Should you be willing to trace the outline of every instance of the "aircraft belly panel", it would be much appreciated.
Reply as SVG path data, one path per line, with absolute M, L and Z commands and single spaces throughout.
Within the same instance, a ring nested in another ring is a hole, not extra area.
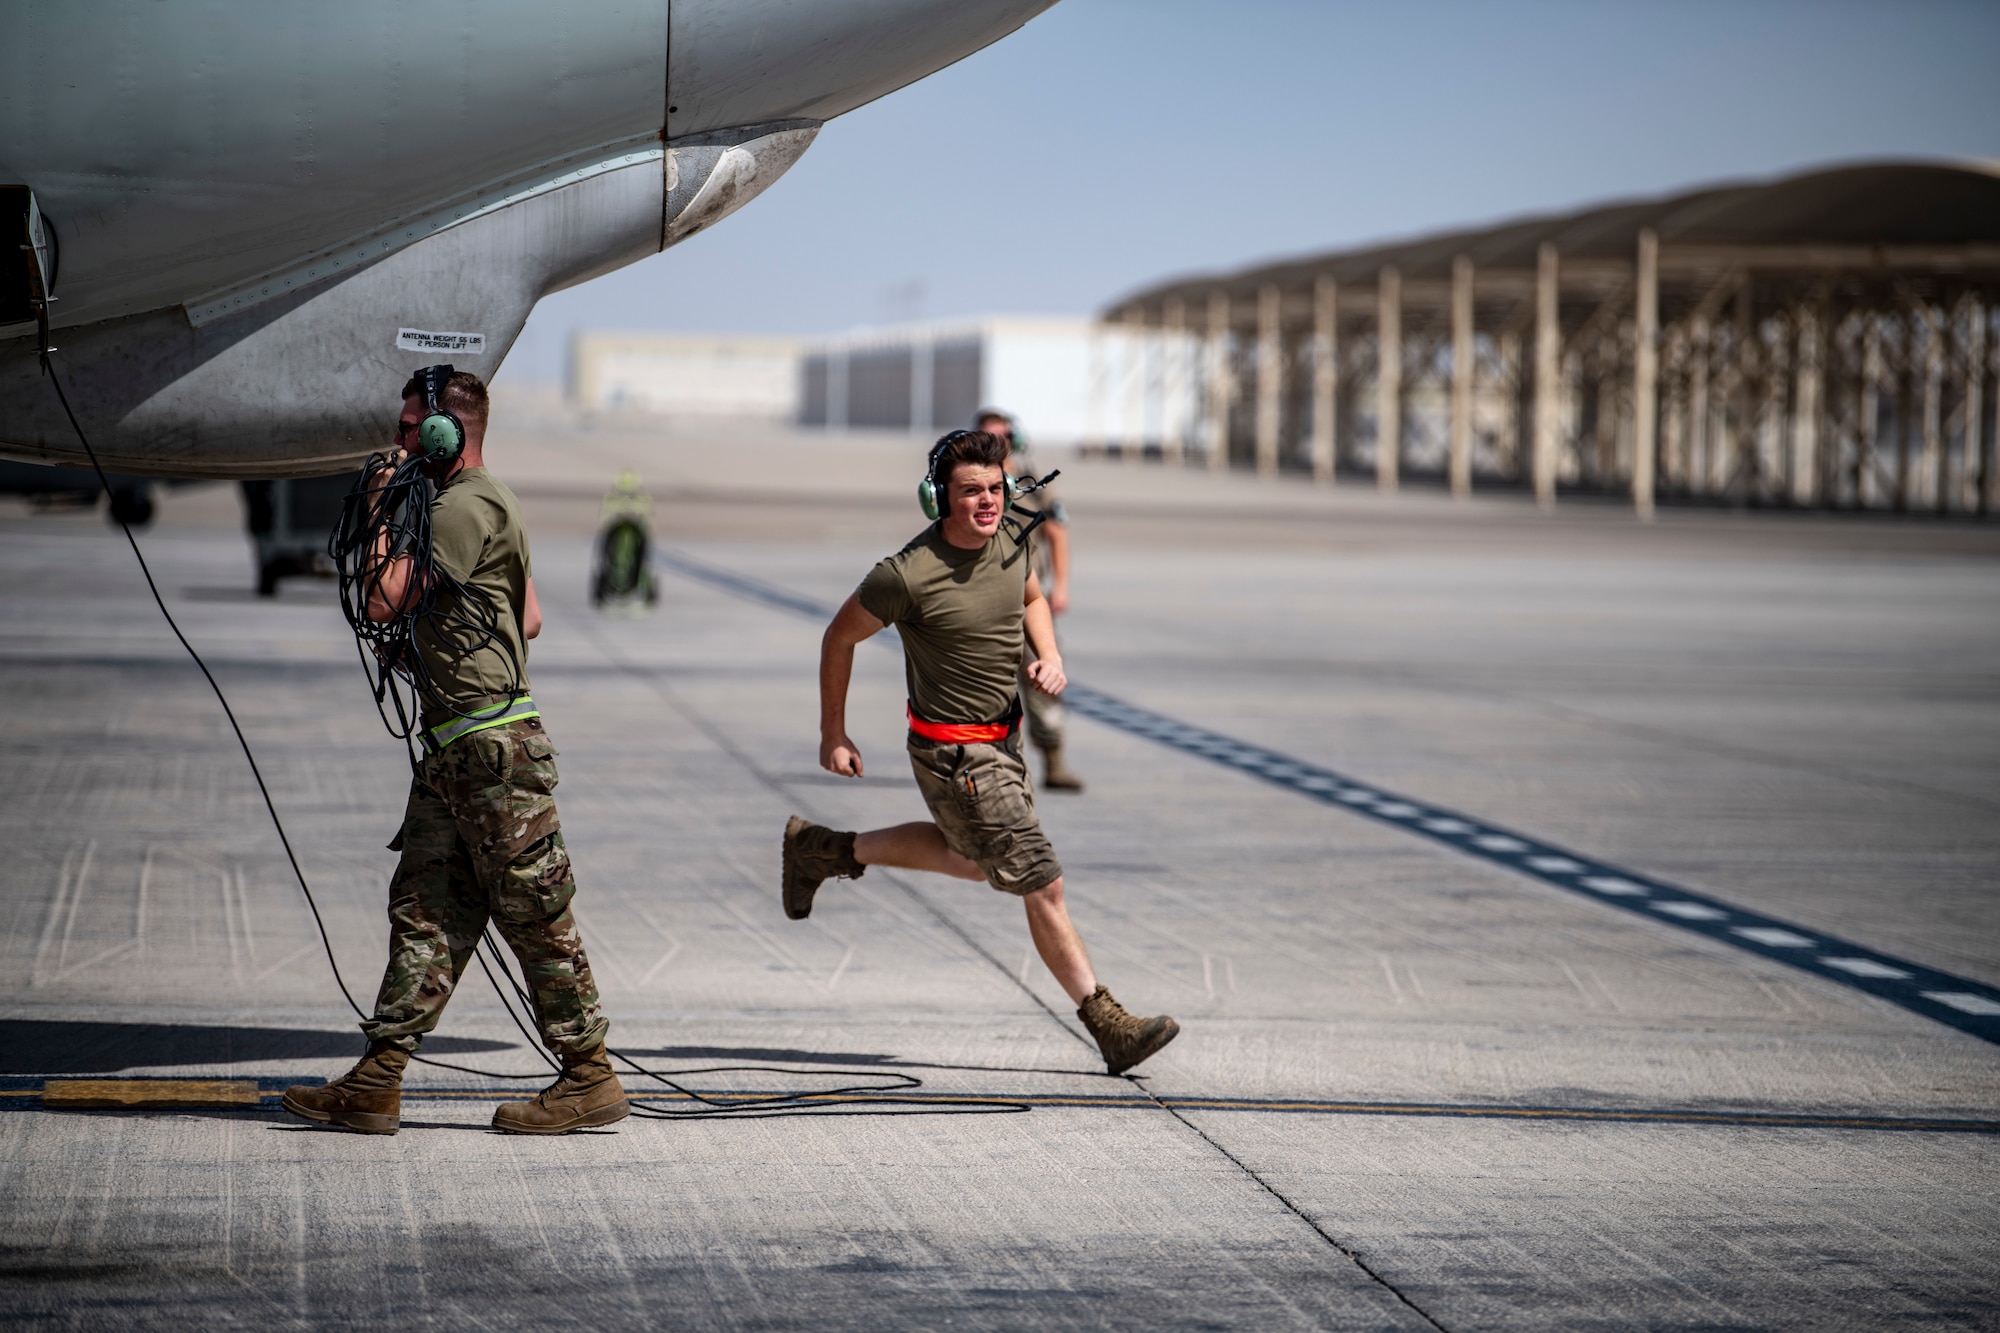
M 788 170 L 819 133 L 812 121 L 732 129 L 630 156 L 637 161 L 586 172 L 423 235 L 387 253 L 194 320 L 178 306 L 60 331 L 56 365 L 104 463 L 164 476 L 245 478 L 316 475 L 343 468 L 383 445 L 397 406 L 393 389 L 417 366 L 445 360 L 490 379 L 540 297 L 634 262 L 705 228 L 740 207 Z M 0 455 L 40 462 L 86 461 L 49 387 L 41 382 L 31 339 L 0 343 Z
M 442 360 L 491 378 L 540 295 L 585 273 L 613 268 L 658 252 L 661 232 L 662 173 L 654 160 L 587 179 L 430 236 L 361 270 L 195 328 L 177 308 L 65 331 L 58 341 L 57 367 L 105 468 L 168 476 L 245 478 L 318 475 L 341 469 L 388 445 L 401 380 L 419 366 Z M 30 461 L 76 463 L 85 458 L 25 340 L 14 340 L 0 362 L 0 401 L 6 404 L 0 452 Z M 480 335 L 484 349 L 473 352 L 398 345 L 404 330 Z
M 191 296 L 184 303 L 189 322 L 198 325 L 361 266 L 442 231 L 596 175 L 645 163 L 658 163 L 664 153 L 655 134 L 574 153 L 403 218 L 399 218 L 312 255 L 295 258 L 278 270 L 223 288 Z

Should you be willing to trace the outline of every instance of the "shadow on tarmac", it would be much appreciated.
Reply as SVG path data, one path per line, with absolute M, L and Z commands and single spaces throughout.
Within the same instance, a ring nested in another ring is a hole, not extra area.
M 0 1075 L 60 1075 L 112 1073 L 137 1068 L 234 1064 L 303 1059 L 356 1059 L 363 1045 L 357 1031 L 56 1020 L 0 1020 Z M 426 1054 L 468 1054 L 517 1049 L 515 1044 L 488 1040 L 431 1036 L 425 1042 Z
M 620 1053 L 636 1057 L 671 1060 L 742 1060 L 784 1063 L 854 1066 L 885 1066 L 905 1063 L 898 1056 L 886 1054 L 827 1052 L 776 1048 L 735 1048 L 692 1046 L 678 1046 L 650 1049 L 620 1048 Z

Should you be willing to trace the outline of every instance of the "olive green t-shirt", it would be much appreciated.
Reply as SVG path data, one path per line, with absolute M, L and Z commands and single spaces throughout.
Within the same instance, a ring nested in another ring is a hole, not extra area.
M 450 706 L 462 710 L 485 697 L 528 693 L 527 646 L 524 630 L 527 585 L 532 572 L 527 534 L 515 495 L 483 466 L 462 469 L 437 493 L 431 504 L 433 554 L 437 567 L 494 610 L 496 622 L 495 642 L 475 647 L 483 636 L 453 623 L 448 616 L 429 616 L 418 622 L 413 642 Z M 423 708 L 423 725 L 434 727 L 455 715 L 426 699 Z M 439 611 L 450 612 L 453 605 L 441 597 Z
M 896 554 L 878 563 L 857 587 L 857 601 L 870 615 L 897 628 L 904 645 L 908 698 L 920 717 L 938 723 L 969 724 L 999 721 L 1014 708 L 1022 650 L 1024 598 L 1030 561 L 1027 552 L 1001 532 L 976 551 L 954 547 L 943 538 L 940 523 L 934 523 Z

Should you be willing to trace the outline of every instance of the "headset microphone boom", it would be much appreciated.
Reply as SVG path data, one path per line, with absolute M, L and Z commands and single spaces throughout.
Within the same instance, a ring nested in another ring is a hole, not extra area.
M 944 482 L 938 477 L 938 467 L 946 452 L 953 444 L 978 432 L 960 429 L 947 433 L 934 444 L 928 455 L 925 475 L 917 487 L 919 503 L 926 517 L 935 521 L 943 517 L 948 505 Z M 1005 494 L 1002 511 L 1003 516 L 1014 509 L 1020 499 L 1044 488 L 1060 475 L 1060 470 L 1054 470 L 1039 479 L 1020 480 L 1003 467 Z M 1030 519 L 1011 534 L 1017 544 L 1022 543 L 1047 517 L 1046 511 L 1032 510 Z

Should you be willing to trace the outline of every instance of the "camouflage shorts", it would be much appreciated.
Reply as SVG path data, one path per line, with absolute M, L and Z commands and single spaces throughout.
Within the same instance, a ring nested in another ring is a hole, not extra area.
M 372 1021 L 362 1025 L 371 1040 L 390 1039 L 410 1050 L 436 1025 L 489 920 L 509 944 L 525 975 L 544 1042 L 555 1052 L 587 1051 L 602 1043 L 608 1026 L 601 1014 L 598 993 L 570 906 L 576 885 L 554 801 L 556 751 L 536 717 L 470 734 L 425 757 L 412 783 L 404 822 L 390 848 L 403 854 L 390 887 L 391 955 Z
M 918 787 L 949 849 L 974 862 L 994 888 L 1021 896 L 1034 892 L 1062 877 L 1062 868 L 1035 813 L 1032 788 L 1018 733 L 1003 742 L 958 745 L 931 741 L 911 734 L 907 744 Z

